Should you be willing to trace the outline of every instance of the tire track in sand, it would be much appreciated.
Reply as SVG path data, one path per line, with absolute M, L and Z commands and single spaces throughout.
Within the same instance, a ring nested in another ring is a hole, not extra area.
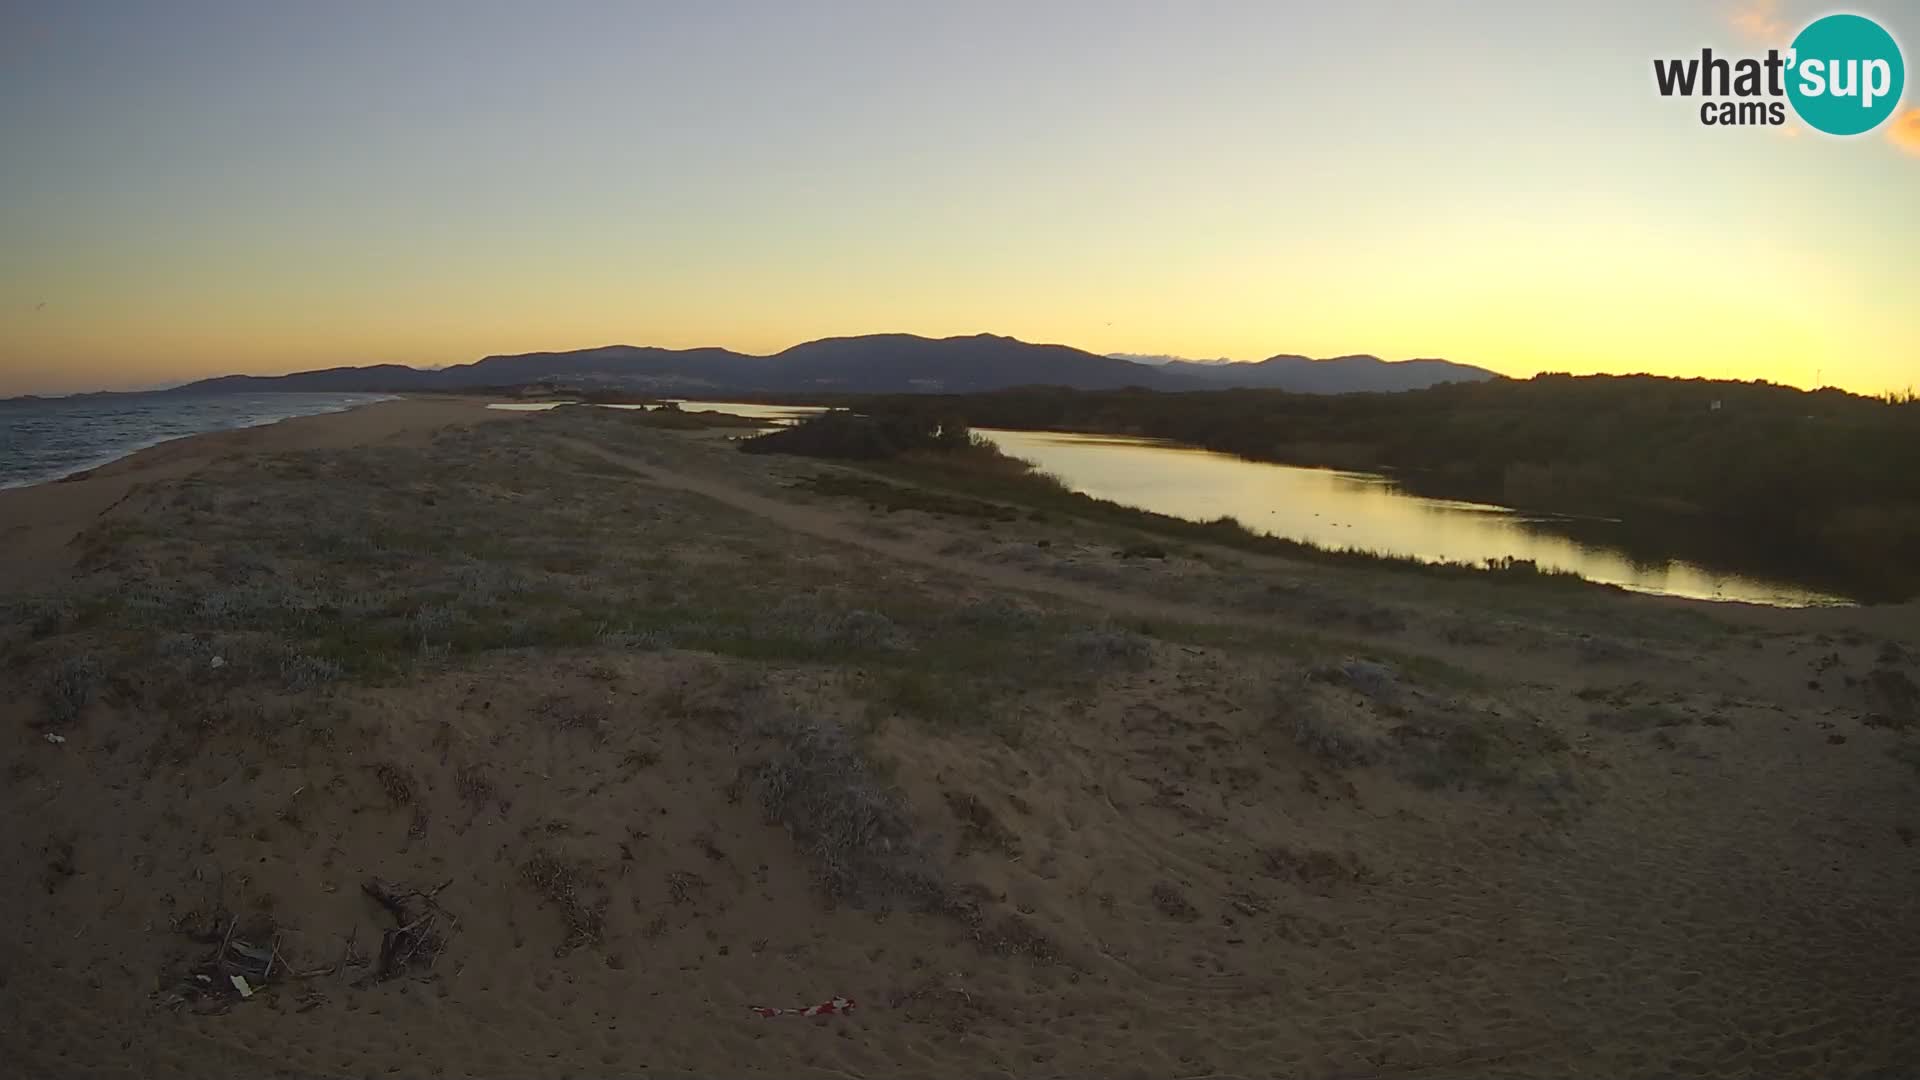
M 554 442 L 623 468 L 655 486 L 699 495 L 799 533 L 863 549 L 902 562 L 913 563 L 1012 590 L 1040 593 L 1090 607 L 1133 617 L 1144 616 L 1198 624 L 1243 626 L 1251 629 L 1272 630 L 1280 623 L 1205 607 L 1134 596 L 1008 568 L 994 567 L 932 552 L 918 546 L 862 533 L 829 511 L 776 499 L 740 488 L 710 475 L 693 477 L 578 439 L 555 435 Z

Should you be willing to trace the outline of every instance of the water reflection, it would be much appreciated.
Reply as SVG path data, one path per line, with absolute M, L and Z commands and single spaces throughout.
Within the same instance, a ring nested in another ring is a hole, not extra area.
M 486 409 L 505 411 L 546 411 L 565 405 L 580 404 L 572 401 L 539 401 L 537 402 L 493 402 L 486 405 Z
M 810 406 L 770 405 L 751 403 L 706 401 L 679 399 L 661 399 L 670 402 L 689 412 L 711 411 L 728 413 L 751 419 L 764 419 L 776 426 L 790 424 L 806 416 L 825 411 L 824 407 Z M 558 401 L 514 402 L 494 402 L 487 405 L 488 409 L 507 411 L 545 411 L 564 406 L 584 404 L 578 401 L 564 400 Z M 596 407 L 620 410 L 636 411 L 655 407 L 645 404 L 590 403 Z
M 1404 492 L 1385 476 L 1252 462 L 1218 453 L 1143 439 L 986 429 L 1005 452 L 1034 461 L 1079 491 L 1127 505 L 1199 521 L 1231 516 L 1255 530 L 1332 547 L 1346 547 L 1430 560 L 1475 563 L 1508 556 L 1641 592 L 1791 606 L 1844 603 L 1842 599 L 1794 584 L 1719 571 L 1683 560 L 1643 560 L 1608 545 L 1565 535 L 1565 520 L 1522 513 L 1503 507 L 1424 497 Z
M 1007 453 L 1031 460 L 1078 491 L 1130 506 L 1197 521 L 1231 516 L 1253 530 L 1331 547 L 1470 564 L 1511 557 L 1640 592 L 1793 607 L 1849 603 L 1842 598 L 1791 583 L 1713 569 L 1688 560 L 1640 557 L 1594 536 L 1609 524 L 1525 513 L 1505 507 L 1414 495 L 1382 475 L 1253 462 L 1220 453 L 1140 438 L 989 429 L 979 429 Z M 678 399 L 681 409 L 720 411 L 783 425 L 825 410 L 815 407 Z M 544 409 L 558 402 L 489 406 L 494 408 Z
M 751 403 L 674 399 L 676 404 L 684 411 L 712 411 L 728 413 L 751 419 L 763 419 L 782 426 L 797 422 L 800 418 L 826 411 L 824 407 L 814 406 L 771 405 Z

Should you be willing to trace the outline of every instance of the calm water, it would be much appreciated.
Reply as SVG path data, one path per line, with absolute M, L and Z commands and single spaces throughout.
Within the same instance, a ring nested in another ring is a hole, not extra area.
M 1641 592 L 1788 606 L 1845 603 L 1841 598 L 1793 584 L 1722 572 L 1680 560 L 1650 561 L 1632 558 L 1616 547 L 1561 535 L 1553 530 L 1554 519 L 1525 514 L 1502 507 L 1409 495 L 1384 476 L 1253 462 L 1222 454 L 1132 438 L 983 429 L 1006 453 L 1027 459 L 1056 474 L 1079 492 L 1199 522 L 1230 515 L 1251 529 L 1330 547 L 1346 547 L 1430 560 L 1474 563 L 1509 556 Z
M 755 419 L 763 419 L 776 426 L 790 424 L 804 417 L 826 411 L 823 407 L 813 406 L 769 405 L 748 403 L 680 400 L 678 404 L 684 411 L 718 411 Z
M 0 402 L 0 488 L 16 487 L 51 480 L 96 467 L 169 439 L 212 431 L 255 426 L 304 415 L 339 411 L 390 397 L 376 394 L 271 393 L 192 396 L 164 394 L 127 394 Z
M 790 424 L 806 416 L 826 411 L 823 407 L 807 406 L 770 405 L 734 402 L 690 401 L 681 399 L 660 399 L 664 401 L 672 401 L 688 412 L 722 412 L 747 418 L 767 420 L 770 427 Z M 486 408 L 507 411 L 546 411 L 565 405 L 576 405 L 582 403 L 571 401 L 545 401 L 541 402 L 518 402 L 490 403 Z M 604 404 L 596 403 L 596 407 L 631 411 L 647 409 L 651 406 L 640 404 Z
M 1387 476 L 1253 462 L 1224 454 L 1137 438 L 977 428 L 1012 456 L 1028 459 L 1081 492 L 1125 505 L 1197 521 L 1233 516 L 1249 529 L 1335 548 L 1352 548 L 1428 560 L 1478 564 L 1504 556 L 1534 561 L 1543 567 L 1575 572 L 1588 579 L 1648 593 L 1794 607 L 1846 603 L 1844 599 L 1792 583 L 1720 571 L 1679 559 L 1659 560 L 1631 557 L 1619 547 L 1589 538 L 1575 539 L 1555 529 L 1565 521 L 1497 506 L 1422 497 L 1403 491 Z M 723 411 L 783 424 L 823 410 L 813 407 L 682 400 L 682 409 Z

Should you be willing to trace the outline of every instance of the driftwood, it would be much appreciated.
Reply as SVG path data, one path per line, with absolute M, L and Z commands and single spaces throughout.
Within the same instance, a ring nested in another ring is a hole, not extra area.
M 174 920 L 174 928 L 194 940 L 214 946 L 212 953 L 185 971 L 173 991 L 164 992 L 160 1000 L 174 1008 L 191 1007 L 199 1013 L 224 1013 L 234 1005 L 280 985 L 334 975 L 345 978 L 353 968 L 372 968 L 350 985 L 382 981 L 432 967 L 459 924 L 436 900 L 451 880 L 426 891 L 397 886 L 376 878 L 365 882 L 362 890 L 392 917 L 396 925 L 383 931 L 378 958 L 372 961 L 356 950 L 357 932 L 348 936 L 339 959 L 330 965 L 297 969 L 282 950 L 282 929 L 263 916 L 242 927 L 240 918 L 217 904 Z M 307 1011 L 326 1001 L 322 991 L 310 984 L 297 993 L 298 1013 Z
M 408 889 L 374 878 L 363 884 L 363 891 L 388 911 L 397 925 L 383 932 L 378 960 L 370 977 L 376 981 L 398 977 L 417 967 L 430 970 L 458 922 L 437 903 L 437 895 L 451 884 L 451 879 L 429 890 Z
M 165 1001 L 176 1007 L 191 1005 L 196 1011 L 212 1013 L 224 1012 L 236 1003 L 250 998 L 271 986 L 277 969 L 281 978 L 295 977 L 287 971 L 279 953 L 280 935 L 269 923 L 254 936 L 268 941 L 264 947 L 239 934 L 239 917 L 223 912 L 225 927 L 212 954 L 186 971 L 177 988 Z M 182 920 L 182 929 L 191 937 L 201 939 L 188 928 L 193 920 Z

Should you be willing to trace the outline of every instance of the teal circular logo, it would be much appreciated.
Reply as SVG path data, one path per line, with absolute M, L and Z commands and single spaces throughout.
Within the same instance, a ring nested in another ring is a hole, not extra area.
M 1845 136 L 1856 135 L 1875 128 L 1893 113 L 1904 91 L 1904 61 L 1898 45 L 1888 32 L 1871 19 L 1851 14 L 1836 14 L 1817 19 L 1801 31 L 1792 44 L 1787 92 L 1793 107 L 1804 122 L 1823 133 Z

